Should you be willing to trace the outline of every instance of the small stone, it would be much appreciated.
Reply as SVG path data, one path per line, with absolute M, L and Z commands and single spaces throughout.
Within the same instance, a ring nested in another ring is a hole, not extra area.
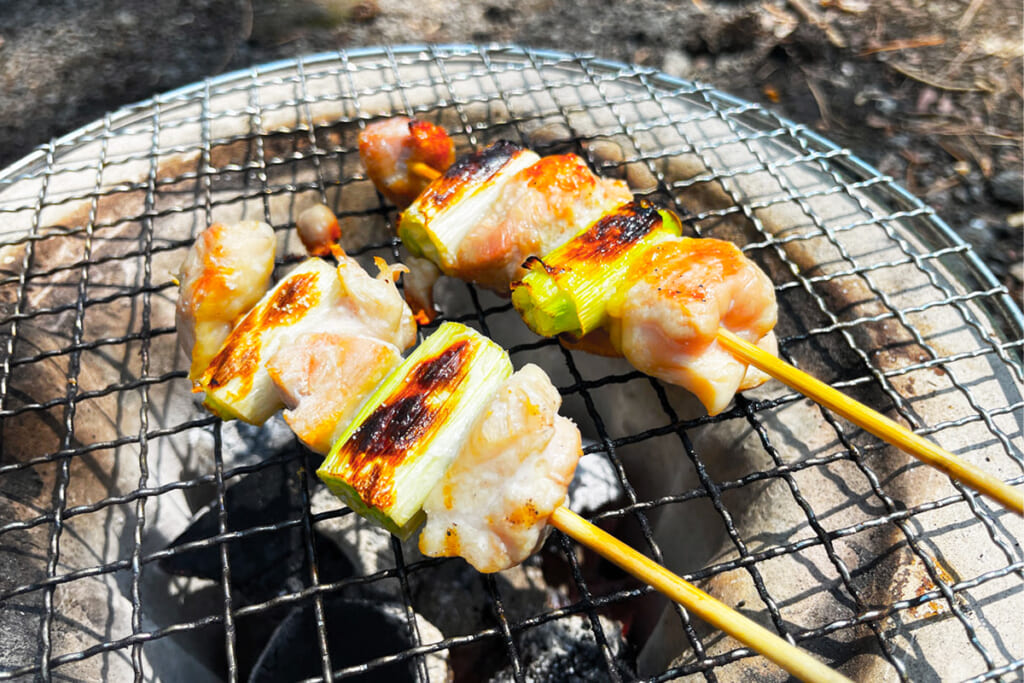
M 1019 208 L 1024 207 L 1024 178 L 1020 169 L 1010 169 L 998 173 L 990 180 L 990 192 L 995 200 Z
M 121 10 L 114 14 L 114 22 L 120 29 L 129 29 L 135 27 L 138 22 L 137 17 L 132 13 L 126 10 Z
M 354 3 L 351 9 L 350 17 L 352 21 L 365 23 L 376 19 L 381 12 L 376 0 L 363 0 Z
M 880 113 L 886 116 L 890 116 L 896 113 L 899 109 L 899 105 L 895 99 L 887 96 L 882 96 L 875 100 L 875 107 Z
M 968 224 L 971 229 L 978 231 L 985 231 L 988 227 L 987 221 L 982 218 L 978 217 L 970 220 Z
M 670 49 L 665 52 L 662 65 L 662 71 L 671 76 L 679 78 L 685 78 L 690 74 L 692 67 L 692 59 L 687 53 L 674 49 Z

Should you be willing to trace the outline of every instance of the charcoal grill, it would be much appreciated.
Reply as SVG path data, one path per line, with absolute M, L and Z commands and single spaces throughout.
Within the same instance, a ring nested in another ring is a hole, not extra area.
M 778 679 L 779 672 L 553 533 L 542 555 L 506 577 L 463 572 L 458 560 L 427 560 L 394 540 L 377 541 L 375 561 L 340 576 L 328 531 L 357 521 L 340 503 L 326 503 L 309 473 L 312 461 L 278 425 L 259 432 L 218 422 L 193 401 L 173 328 L 174 272 L 195 234 L 215 220 L 262 218 L 279 230 L 282 268 L 298 259 L 293 217 L 308 204 L 324 200 L 338 212 L 351 254 L 401 258 L 390 227 L 396 212 L 374 192 L 358 161 L 354 138 L 368 120 L 398 114 L 421 116 L 447 127 L 462 151 L 504 136 L 546 152 L 576 151 L 601 173 L 627 179 L 636 191 L 672 204 L 692 234 L 733 239 L 778 283 L 780 355 L 1011 483 L 1024 483 L 1021 436 L 1022 330 L 1020 310 L 967 246 L 926 206 L 850 152 L 756 104 L 644 68 L 551 51 L 457 45 L 351 50 L 274 63 L 204 81 L 131 106 L 41 148 L 0 174 L 0 421 L 0 679 L 236 680 L 252 671 L 253 625 L 303 619 L 315 642 L 311 676 L 329 679 L 401 670 L 422 681 L 454 669 L 462 681 L 494 675 L 520 681 L 538 676 L 535 659 L 558 646 L 541 629 L 572 622 L 574 637 L 592 643 L 602 679 Z M 608 464 L 621 494 L 588 516 L 707 590 L 852 676 L 867 680 L 1019 680 L 1024 664 L 1021 520 L 774 383 L 748 393 L 723 414 L 710 419 L 683 393 L 642 376 L 619 362 L 581 354 L 529 335 L 505 301 L 460 282 L 443 283 L 443 317 L 475 325 L 509 348 L 516 366 L 535 361 L 550 372 L 587 440 L 587 458 Z M 330 632 L 339 628 L 337 601 L 356 592 L 389 596 L 393 626 L 409 638 L 392 650 L 342 658 Z M 273 517 L 240 517 L 231 490 L 258 476 L 285 487 L 292 502 Z M 255 548 L 281 541 L 302 569 L 268 590 L 250 588 L 248 558 Z M 428 605 L 461 586 L 456 609 L 480 618 L 449 629 Z M 204 552 L 215 568 L 206 579 L 173 574 L 176 559 Z M 205 510 L 208 531 L 179 537 Z M 569 681 L 574 661 L 566 660 L 558 674 Z

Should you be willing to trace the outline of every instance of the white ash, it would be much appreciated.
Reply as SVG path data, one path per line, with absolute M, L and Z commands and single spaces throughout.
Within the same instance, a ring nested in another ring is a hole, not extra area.
M 574 615 L 569 617 L 548 622 L 524 632 L 517 639 L 518 654 L 523 666 L 523 678 L 527 681 L 544 681 L 548 683 L 572 683 L 610 679 L 607 662 L 594 634 L 588 616 Z M 622 625 L 618 622 L 599 615 L 599 624 L 620 674 L 631 672 L 631 666 L 622 658 L 626 649 L 622 634 Z M 510 666 L 496 674 L 491 680 L 496 683 L 516 680 Z
M 223 422 L 212 429 L 220 429 L 221 443 L 221 458 L 226 468 L 261 463 L 270 455 L 295 445 L 295 436 L 280 415 L 276 414 L 260 427 L 236 420 Z M 188 457 L 183 459 L 183 465 L 188 469 L 193 469 L 192 476 L 198 476 L 208 471 L 208 464 L 214 460 L 214 436 L 210 428 L 201 430 L 190 430 L 187 434 L 189 442 Z
M 225 467 L 229 467 L 252 464 L 265 461 L 268 455 L 295 446 L 295 435 L 278 412 L 261 426 L 255 426 L 236 420 L 224 422 L 221 428 L 221 456 Z
M 373 523 L 354 513 L 316 522 L 316 529 L 326 538 L 333 542 L 352 564 L 357 575 L 366 576 L 394 568 L 396 566 L 391 534 Z M 310 502 L 311 510 L 314 515 L 337 510 L 345 505 L 325 487 L 320 487 L 313 494 Z M 374 584 L 375 589 L 398 596 L 400 589 L 397 581 L 381 581 Z M 415 545 L 415 536 L 410 543 Z
M 583 456 L 579 461 L 575 474 L 568 491 L 568 507 L 575 512 L 584 515 L 597 512 L 607 505 L 619 500 L 623 494 L 623 489 L 615 469 L 606 457 L 600 453 L 592 453 Z

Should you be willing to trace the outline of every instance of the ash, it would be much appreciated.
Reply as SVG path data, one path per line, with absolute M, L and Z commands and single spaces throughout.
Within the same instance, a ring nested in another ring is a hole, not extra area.
M 556 621 L 547 622 L 520 635 L 517 643 L 520 658 L 523 663 L 523 680 L 562 683 L 602 680 L 609 678 L 608 665 L 601 645 L 597 642 L 589 620 L 582 616 L 572 616 Z M 620 624 L 604 617 L 598 617 L 601 629 L 616 667 L 621 674 L 628 674 L 633 670 L 624 657 L 626 649 Z M 515 677 L 511 667 L 507 667 L 492 678 L 495 683 L 514 682 Z
M 603 454 L 591 453 L 582 457 L 578 463 L 575 475 L 568 492 L 568 507 L 579 514 L 591 514 L 600 511 L 603 507 L 620 499 L 624 492 L 613 466 Z

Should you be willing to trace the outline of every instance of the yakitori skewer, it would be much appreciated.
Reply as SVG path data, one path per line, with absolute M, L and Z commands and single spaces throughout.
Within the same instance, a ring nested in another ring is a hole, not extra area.
M 557 414 L 560 395 L 540 367 L 528 365 L 514 374 L 506 352 L 477 332 L 449 321 L 424 340 L 397 370 L 380 385 L 337 441 L 317 473 L 351 508 L 404 538 L 422 527 L 419 549 L 428 556 L 461 556 L 482 572 L 495 572 L 518 564 L 540 547 L 548 524 L 592 549 L 710 623 L 805 681 L 844 681 L 848 680 L 821 662 L 565 508 L 562 502 L 581 452 L 579 431 L 571 421 Z
M 717 342 L 736 358 L 773 377 L 885 441 L 897 447 L 926 464 L 935 467 L 974 490 L 993 499 L 1007 509 L 1024 516 L 1024 493 L 965 461 L 932 441 L 918 435 L 909 429 L 801 371 L 770 353 L 721 327 L 716 335 Z M 442 172 L 423 163 L 416 162 L 408 165 L 410 171 L 432 181 L 443 176 Z
M 205 405 L 221 417 L 259 423 L 286 405 L 285 420 L 311 449 L 329 453 L 317 474 L 356 511 L 404 538 L 414 533 L 427 516 L 420 549 L 430 556 L 460 555 L 482 571 L 496 571 L 519 563 L 538 548 L 548 523 L 595 551 L 805 681 L 846 681 L 836 672 L 561 506 L 582 448 L 578 430 L 569 419 L 556 415 L 561 396 L 541 369 L 531 365 L 513 374 L 507 352 L 477 332 L 456 323 L 445 323 L 402 361 L 397 350 L 413 343 L 411 317 L 394 286 L 392 269 L 379 261 L 381 274 L 373 279 L 338 249 L 336 269 L 316 257 L 301 263 L 264 294 L 230 331 L 212 359 L 193 358 L 207 367 L 194 377 L 195 390 L 205 394 Z M 221 292 L 220 280 L 234 282 L 234 259 L 254 252 L 250 240 L 263 239 L 266 226 L 245 224 L 237 228 L 215 225 L 194 247 L 180 274 L 179 311 L 183 343 L 193 355 L 197 337 L 207 346 L 217 341 L 198 315 Z M 245 273 L 244 284 L 259 294 L 269 283 Z M 267 244 L 259 243 L 260 252 L 273 253 L 273 234 Z M 478 508 L 498 502 L 498 515 Z M 495 537 L 499 549 L 487 544 Z

